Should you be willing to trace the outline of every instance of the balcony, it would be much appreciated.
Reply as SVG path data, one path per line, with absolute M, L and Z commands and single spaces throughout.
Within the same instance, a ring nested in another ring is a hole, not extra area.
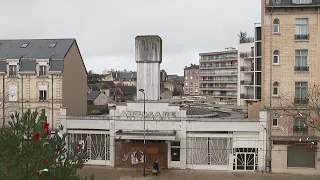
M 200 88 L 207 89 L 215 89 L 230 90 L 237 90 L 237 87 L 233 87 L 219 86 L 200 86 Z
M 250 66 L 241 66 L 240 69 L 240 71 L 245 72 L 249 72 L 254 71 L 254 68 Z
M 309 40 L 310 36 L 309 34 L 295 34 L 294 36 L 294 40 L 299 40 L 297 41 L 302 40 Z
M 307 105 L 309 102 L 308 98 L 294 98 L 294 104 L 297 105 Z
M 245 81 L 244 80 L 240 81 L 240 84 L 243 85 L 254 85 L 254 82 L 252 81 Z
M 209 69 L 224 68 L 237 68 L 238 65 L 236 64 L 231 65 L 219 64 L 221 65 L 217 65 L 205 66 L 200 66 L 200 69 Z
M 200 82 L 209 83 L 237 83 L 237 80 L 230 80 L 216 79 L 200 79 Z
M 250 52 L 241 52 L 240 54 L 240 58 L 249 59 L 254 58 L 254 52 L 252 51 Z
M 250 94 L 247 94 L 241 93 L 240 96 L 241 99 L 254 99 L 254 95 Z
M 293 133 L 296 134 L 307 134 L 308 132 L 308 126 L 293 126 Z
M 16 77 L 17 76 L 17 72 L 15 71 L 9 71 L 9 77 Z
M 294 69 L 295 72 L 308 72 L 309 70 L 309 66 L 295 66 Z
M 203 93 L 203 95 L 211 96 L 222 97 L 237 98 L 237 95 L 236 94 L 234 95 L 219 93 L 221 94 L 211 93 Z

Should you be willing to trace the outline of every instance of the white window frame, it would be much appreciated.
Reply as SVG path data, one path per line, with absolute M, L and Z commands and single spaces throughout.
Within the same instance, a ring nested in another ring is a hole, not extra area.
M 279 127 L 279 118 L 272 118 L 272 127 L 275 128 Z M 276 126 L 275 124 L 274 126 L 274 120 L 278 121 L 277 122 Z
M 47 101 L 48 99 L 48 89 L 47 85 L 40 85 L 38 88 L 38 92 L 39 92 L 38 96 L 38 100 L 41 101 Z M 44 93 L 45 91 L 45 96 L 42 97 L 44 98 L 41 98 Z
M 8 71 L 9 77 L 13 77 L 17 76 L 17 72 L 18 66 L 15 62 L 14 64 L 9 63 L 8 67 Z M 11 67 L 15 67 L 13 69 L 15 70 L 11 71 Z
M 39 68 L 38 73 L 39 76 L 47 76 L 48 74 L 48 63 L 46 62 L 39 62 L 38 65 Z M 39 72 L 44 72 L 42 74 Z
M 312 0 L 292 0 L 292 3 L 295 4 L 311 4 L 312 2 Z
M 275 65 L 279 65 L 280 63 L 280 54 L 279 50 L 274 50 L 273 53 L 273 64 Z M 278 62 L 276 64 L 275 61 L 275 57 L 276 57 Z M 276 53 L 277 51 L 277 55 Z
M 280 33 L 280 23 L 279 19 L 274 19 L 273 24 L 273 33 L 277 33 L 276 34 Z M 277 26 L 276 30 L 278 31 L 275 31 L 275 26 Z
M 279 96 L 279 82 L 274 82 L 272 86 L 272 95 L 275 96 Z M 276 95 L 274 89 L 277 89 L 277 93 Z M 277 84 L 277 85 L 274 84 L 278 83 Z

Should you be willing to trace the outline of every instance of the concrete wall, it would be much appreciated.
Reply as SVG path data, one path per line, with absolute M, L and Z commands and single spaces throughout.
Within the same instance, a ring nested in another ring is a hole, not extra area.
M 87 114 L 87 74 L 86 69 L 76 42 L 74 42 L 66 56 L 64 61 L 63 80 L 62 84 L 63 88 L 63 106 L 68 108 L 67 115 L 76 115 L 81 116 Z

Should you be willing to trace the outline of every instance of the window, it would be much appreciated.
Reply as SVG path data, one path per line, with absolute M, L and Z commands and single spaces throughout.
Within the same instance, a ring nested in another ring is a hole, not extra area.
M 308 127 L 309 126 L 305 125 L 306 121 L 306 118 L 304 117 L 296 117 L 294 120 L 293 132 L 296 133 L 307 133 L 308 131 Z
M 39 113 L 41 120 L 46 121 L 47 121 L 46 109 L 45 111 L 45 109 L 41 109 L 41 112 Z
M 279 83 L 278 82 L 274 82 L 273 85 L 273 94 L 274 96 L 278 96 L 279 94 Z
M 8 86 L 8 100 L 11 101 L 17 101 L 18 99 L 17 94 L 18 96 L 18 86 L 14 84 L 12 84 Z
M 176 141 L 172 141 L 171 144 L 171 161 L 180 161 L 180 142 Z
M 311 4 L 312 2 L 312 0 L 292 0 L 292 3 L 295 4 Z
M 275 33 L 279 33 L 280 31 L 280 26 L 279 19 L 274 19 L 273 24 L 273 32 Z
M 41 64 L 39 64 L 39 76 L 46 76 L 47 74 L 47 65 Z
M 278 127 L 278 118 L 273 118 L 272 121 L 273 127 Z
M 188 80 L 188 77 L 186 75 L 185 79 Z
M 276 49 L 273 53 L 273 64 L 279 64 L 279 51 L 277 50 Z
M 295 40 L 307 40 L 309 39 L 308 28 L 308 19 L 306 18 L 299 18 L 297 19 L 296 20 L 296 29 Z
M 191 81 L 193 78 L 193 76 L 191 76 L 190 79 Z
M 196 93 L 198 93 L 198 89 L 196 87 L 195 92 Z
M 15 77 L 17 74 L 17 65 L 10 65 L 9 63 L 9 77 Z
M 190 82 L 190 86 L 193 86 L 193 82 Z
M 186 81 L 185 86 L 188 86 L 188 83 Z
M 307 65 L 308 50 L 296 50 L 295 53 L 295 66 L 294 70 L 297 71 L 309 71 L 309 67 Z
M 46 101 L 47 99 L 47 86 L 45 85 L 40 85 L 39 88 L 39 101 Z
M 55 47 L 57 43 L 53 43 L 49 45 L 49 48 L 54 48 Z
M 26 48 L 29 44 L 30 43 L 26 43 L 22 44 L 20 48 Z
M 294 103 L 297 104 L 307 104 L 308 102 L 308 95 L 307 91 L 308 89 L 307 82 L 295 82 L 295 96 Z

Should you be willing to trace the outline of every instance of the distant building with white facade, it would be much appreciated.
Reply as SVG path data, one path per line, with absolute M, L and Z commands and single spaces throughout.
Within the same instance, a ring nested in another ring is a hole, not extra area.
M 252 42 L 250 37 L 249 41 L 244 43 L 239 43 L 238 46 L 238 86 L 239 88 L 237 94 L 237 105 L 242 106 L 246 106 L 248 102 L 257 101 L 261 101 L 261 42 L 261 24 L 256 23 L 255 26 L 255 36 L 252 40 Z
M 121 167 L 142 168 L 145 160 L 147 167 L 152 167 L 153 160 L 158 160 L 161 168 L 198 169 L 234 171 L 252 171 L 256 170 L 263 171 L 265 166 L 266 133 L 265 114 L 261 113 L 261 118 L 250 119 L 246 118 L 246 113 L 229 110 L 221 108 L 217 110 L 212 107 L 183 107 L 159 100 L 157 91 L 160 87 L 159 68 L 161 61 L 161 38 L 157 36 L 145 36 L 136 39 L 136 58 L 136 62 L 139 63 L 137 72 L 138 76 L 137 89 L 145 89 L 145 104 L 143 93 L 139 91 L 138 101 L 132 102 L 117 106 L 110 110 L 110 114 L 103 116 L 91 116 L 77 117 L 65 116 L 66 110 L 62 108 L 62 123 L 69 138 L 68 143 L 69 148 L 80 142 L 84 142 L 83 150 L 87 151 L 89 156 L 87 164 L 106 165 L 113 167 Z M 147 71 L 148 67 L 154 70 L 154 75 Z M 144 132 L 146 141 L 145 156 L 144 155 Z

